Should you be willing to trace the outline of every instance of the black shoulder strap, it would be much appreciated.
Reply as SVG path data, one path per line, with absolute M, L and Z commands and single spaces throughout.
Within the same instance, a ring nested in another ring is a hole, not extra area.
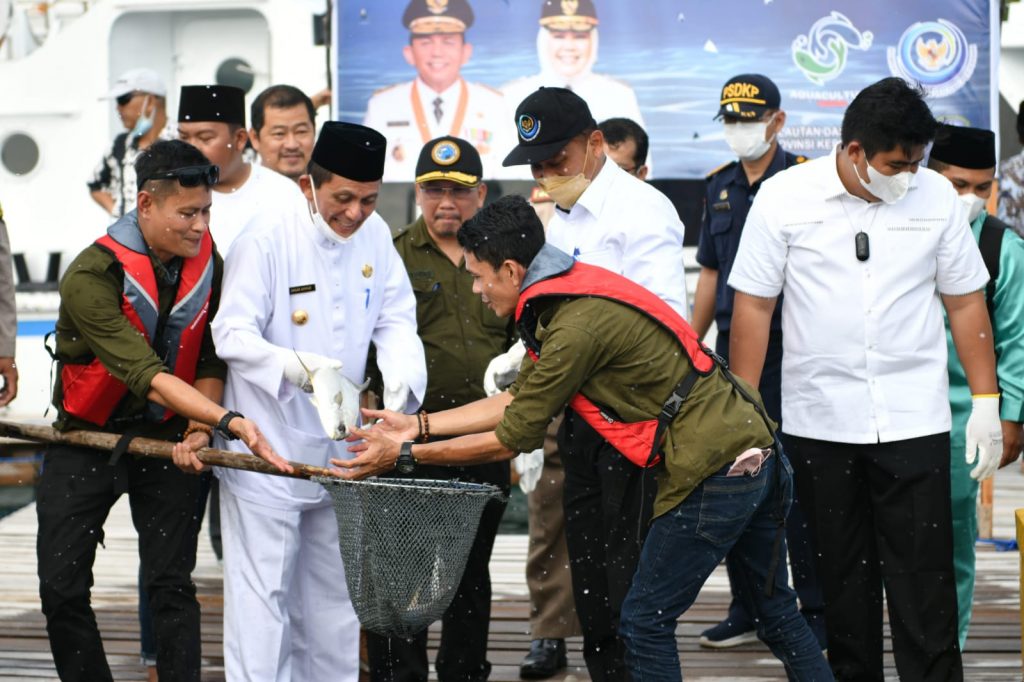
M 989 275 L 989 281 L 986 287 L 986 302 L 990 318 L 994 323 L 994 301 L 996 282 L 999 276 L 999 261 L 1005 226 L 1001 221 L 990 215 L 985 218 L 982 226 L 979 239 L 979 248 Z

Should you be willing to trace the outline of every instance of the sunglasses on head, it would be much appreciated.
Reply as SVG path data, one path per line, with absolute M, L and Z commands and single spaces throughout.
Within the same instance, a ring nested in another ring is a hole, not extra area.
M 115 98 L 115 100 L 118 106 L 125 106 L 140 92 L 132 91 L 119 96 Z
M 202 184 L 208 187 L 216 185 L 219 180 L 219 166 L 212 165 L 188 166 L 155 174 L 139 181 L 140 190 L 145 182 L 151 180 L 159 180 L 176 179 L 183 188 L 194 188 Z

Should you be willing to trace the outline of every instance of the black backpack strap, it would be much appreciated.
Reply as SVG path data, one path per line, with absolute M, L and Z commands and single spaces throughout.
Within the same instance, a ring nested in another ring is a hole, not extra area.
M 678 413 L 681 406 L 701 375 L 692 368 L 673 390 L 671 394 L 662 407 L 657 420 L 657 426 L 652 444 L 652 448 L 646 463 L 646 467 L 650 467 L 658 455 L 665 432 Z
M 994 301 L 996 282 L 999 276 L 999 265 L 1002 241 L 1006 225 L 989 214 L 983 222 L 979 239 L 979 248 L 989 276 L 989 280 L 985 290 L 986 302 L 990 319 L 994 323 Z

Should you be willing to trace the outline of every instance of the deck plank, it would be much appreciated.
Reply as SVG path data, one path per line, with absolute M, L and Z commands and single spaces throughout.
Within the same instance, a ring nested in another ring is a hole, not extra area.
M 56 679 L 39 605 L 35 569 L 36 510 L 31 505 L 0 521 L 0 546 L 3 552 L 3 569 L 0 573 L 0 681 Z M 972 627 L 964 659 L 966 680 L 1021 680 L 1019 581 L 1019 560 L 1017 552 L 998 552 L 987 546 L 979 546 L 977 587 Z M 138 662 L 138 627 L 136 609 L 137 546 L 125 499 L 113 509 L 106 527 L 106 546 L 97 552 L 93 601 L 115 680 L 144 680 L 146 671 Z M 725 651 L 705 651 L 696 644 L 700 631 L 724 617 L 728 603 L 728 583 L 722 566 L 711 577 L 691 610 L 678 625 L 677 638 L 686 680 L 764 681 L 785 679 L 781 666 L 761 643 L 752 644 Z M 494 599 L 490 640 L 491 679 L 500 682 L 518 680 L 518 665 L 529 646 L 528 604 L 524 573 L 526 536 L 504 535 L 498 537 L 491 563 Z M 203 681 L 223 681 L 221 573 L 204 532 L 194 575 L 202 607 Z M 1013 538 L 1013 508 L 1024 507 L 1024 477 L 1016 465 L 998 473 L 996 486 L 995 533 L 998 538 Z M 569 669 L 553 680 L 589 680 L 583 663 L 580 638 L 569 640 Z M 889 640 L 885 656 L 887 679 L 897 680 Z M 431 648 L 437 647 L 439 632 L 435 625 L 428 636 Z

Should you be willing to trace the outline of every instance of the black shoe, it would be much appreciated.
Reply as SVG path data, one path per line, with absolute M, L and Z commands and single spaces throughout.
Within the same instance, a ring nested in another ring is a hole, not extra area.
M 566 668 L 567 663 L 565 643 L 563 639 L 536 639 L 531 642 L 530 652 L 520 665 L 520 679 L 543 679 L 554 676 L 558 671 Z

